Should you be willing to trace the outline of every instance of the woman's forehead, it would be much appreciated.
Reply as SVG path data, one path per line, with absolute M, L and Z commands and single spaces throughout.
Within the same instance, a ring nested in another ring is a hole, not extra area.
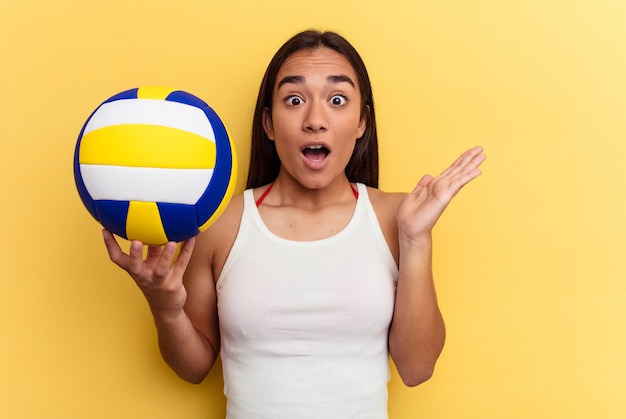
M 281 66 L 277 76 L 276 85 L 285 77 L 304 76 L 315 74 L 323 75 L 325 77 L 332 75 L 344 75 L 349 77 L 353 82 L 355 86 L 357 82 L 356 72 L 346 57 L 332 49 L 321 47 L 322 48 L 309 49 L 298 51 L 287 58 Z

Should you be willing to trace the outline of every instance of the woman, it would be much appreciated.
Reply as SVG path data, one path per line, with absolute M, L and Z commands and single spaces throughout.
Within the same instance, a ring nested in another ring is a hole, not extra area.
M 149 248 L 145 260 L 142 256 L 142 242 L 132 242 L 128 255 L 123 253 L 110 232 L 103 232 L 111 260 L 130 273 L 146 297 L 154 317 L 163 358 L 184 380 L 201 382 L 221 352 L 229 418 L 314 418 L 331 417 L 386 418 L 388 359 L 390 354 L 404 383 L 412 387 L 430 378 L 445 340 L 445 327 L 437 302 L 431 267 L 432 229 L 449 202 L 463 186 L 480 174 L 479 166 L 485 158 L 480 147 L 469 150 L 438 177 L 424 176 L 410 194 L 390 194 L 378 190 L 378 156 L 374 106 L 368 74 L 358 53 L 343 37 L 331 32 L 306 31 L 294 36 L 279 49 L 268 67 L 260 89 L 253 124 L 252 149 L 247 191 L 233 198 L 223 215 L 205 232 L 185 242 L 175 259 L 175 243 Z

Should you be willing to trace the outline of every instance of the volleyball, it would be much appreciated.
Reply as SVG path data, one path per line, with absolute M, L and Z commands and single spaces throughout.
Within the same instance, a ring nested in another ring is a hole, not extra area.
M 227 129 L 215 111 L 201 99 L 187 92 L 158 86 L 151 86 L 132 89 L 116 94 L 99 105 L 84 124 L 79 134 L 74 153 L 74 178 L 81 200 L 93 217 L 105 228 L 115 234 L 128 240 L 140 240 L 146 244 L 160 245 L 170 241 L 180 242 L 192 237 L 210 226 L 221 214 L 230 200 L 236 183 L 236 153 Z

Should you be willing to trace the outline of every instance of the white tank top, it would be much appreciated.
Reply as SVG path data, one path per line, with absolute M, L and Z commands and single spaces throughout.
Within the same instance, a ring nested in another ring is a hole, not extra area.
M 244 207 L 239 232 L 217 283 L 218 308 L 221 336 L 221 351 L 228 419 L 364 418 L 379 419 L 387 418 L 387 385 L 389 378 L 388 335 L 394 305 L 397 269 L 378 222 L 364 185 L 357 184 L 359 195 L 353 216 L 345 228 L 334 236 L 316 241 L 292 241 L 276 236 L 265 226 L 255 205 L 252 189 L 244 192 Z

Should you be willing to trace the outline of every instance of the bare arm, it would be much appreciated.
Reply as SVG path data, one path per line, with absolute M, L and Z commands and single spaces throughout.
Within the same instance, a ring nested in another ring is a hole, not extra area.
M 124 253 L 111 233 L 103 231 L 105 242 L 111 260 L 129 273 L 144 294 L 153 315 L 158 335 L 159 346 L 164 360 L 181 378 L 194 383 L 200 383 L 212 367 L 217 357 L 219 346 L 214 282 L 212 277 L 210 264 L 197 261 L 190 262 L 196 239 L 192 238 L 184 243 L 178 256 L 175 259 L 176 243 L 169 243 L 164 246 L 148 246 L 147 257 L 143 260 L 143 244 L 137 240 L 131 243 L 129 254 Z M 197 307 L 202 304 L 206 304 L 203 313 L 206 317 L 199 321 L 199 311 Z M 187 269 L 186 279 L 183 285 L 183 275 Z
M 413 191 L 408 194 L 397 210 L 399 257 L 399 270 L 395 309 L 389 337 L 389 347 L 391 355 L 405 384 L 415 386 L 429 379 L 444 345 L 445 337 L 445 325 L 438 305 L 432 271 L 432 229 L 447 206 L 461 188 L 481 173 L 478 168 L 485 158 L 481 148 L 477 147 L 466 152 L 457 159 L 454 164 L 437 177 L 424 176 Z
M 427 380 L 431 377 L 437 360 L 443 348 L 445 337 L 445 325 L 438 305 L 431 267 L 432 261 L 432 242 L 429 238 L 414 246 L 407 244 L 400 244 L 401 258 L 393 321 L 391 327 L 389 339 L 390 352 L 404 383 L 409 386 L 415 386 Z

